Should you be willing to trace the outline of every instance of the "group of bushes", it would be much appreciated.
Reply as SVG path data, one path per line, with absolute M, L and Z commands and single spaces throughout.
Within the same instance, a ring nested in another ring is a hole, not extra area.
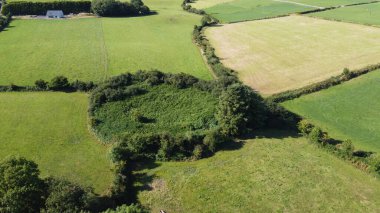
M 9 24 L 11 20 L 11 16 L 8 12 L 6 16 L 2 16 L 0 13 L 0 32 L 6 28 Z
M 61 179 L 50 177 L 43 179 L 40 178 L 40 172 L 37 164 L 24 158 L 16 157 L 10 157 L 0 162 L 0 212 L 8 213 L 19 212 L 42 212 L 47 213 L 68 212 L 72 213 L 87 212 L 99 212 L 107 208 L 102 200 L 105 199 L 98 199 L 91 188 L 84 188 L 76 184 L 60 178 Z M 136 205 L 122 205 L 114 210 L 108 209 L 104 213 L 120 213 L 129 212 L 142 213 L 147 211 Z
M 314 126 L 313 124 L 306 120 L 301 120 L 298 124 L 298 128 L 302 135 L 308 138 L 310 142 L 316 144 L 320 147 L 325 149 L 339 157 L 349 161 L 359 168 L 364 170 L 373 172 L 376 174 L 380 175 L 380 156 L 374 153 L 357 150 L 355 148 L 350 140 L 338 141 L 329 137 L 327 133 L 322 131 L 319 127 Z
M 81 13 L 89 13 L 93 12 L 97 15 L 102 16 L 131 16 L 146 15 L 150 13 L 150 9 L 140 0 L 132 0 L 131 3 L 125 2 L 121 2 L 114 0 L 93 0 L 93 2 L 89 1 L 63 1 L 41 2 L 11 2 L 3 6 L 1 12 L 2 14 L 23 15 L 46 15 L 47 10 L 62 10 L 64 14 L 68 14 L 72 13 L 76 14 Z
M 146 15 L 150 14 L 150 9 L 140 0 L 131 0 L 131 3 L 127 2 L 122 2 L 114 0 L 93 0 L 91 7 L 91 9 L 95 14 L 99 16 L 112 17 L 134 16 L 142 15 Z
M 328 79 L 318 83 L 312 84 L 302 88 L 283 92 L 278 94 L 274 94 L 266 99 L 276 102 L 282 102 L 300 97 L 300 96 L 316 92 L 321 90 L 326 89 L 357 77 L 359 76 L 375 70 L 380 69 L 380 64 L 373 64 L 375 65 L 370 65 L 360 69 L 350 71 L 349 69 L 345 68 L 341 74 L 337 76 L 332 77 Z
M 70 82 L 69 81 L 66 77 L 62 76 L 56 76 L 49 82 L 41 79 L 36 81 L 34 86 L 20 86 L 12 84 L 10 85 L 4 86 L 0 86 L 0 92 L 10 92 L 19 91 L 23 92 L 28 91 L 63 91 L 67 92 L 82 91 L 88 91 L 94 89 L 96 86 L 92 81 L 88 82 L 77 80 Z

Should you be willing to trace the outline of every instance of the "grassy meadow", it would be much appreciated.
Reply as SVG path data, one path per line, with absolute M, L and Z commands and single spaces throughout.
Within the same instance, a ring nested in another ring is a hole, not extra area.
M 380 3 L 375 3 L 371 4 L 368 4 L 348 7 L 344 7 L 332 10 L 329 10 L 321 12 L 308 14 L 310 16 L 326 19 L 361 24 L 377 26 L 380 26 Z
M 174 134 L 184 134 L 189 131 L 202 131 L 207 128 L 216 124 L 214 116 L 217 104 L 217 99 L 207 92 L 204 92 L 194 88 L 182 89 L 178 89 L 173 86 L 164 84 L 152 87 L 147 87 L 148 92 L 144 94 L 131 97 L 124 101 L 112 102 L 105 104 L 95 112 L 95 116 L 100 122 L 97 129 L 101 135 L 108 139 L 123 133 L 129 133 L 133 134 L 140 133 L 160 133 L 164 132 Z M 142 123 L 134 119 L 133 113 L 137 111 L 149 121 Z
M 16 155 L 25 157 L 36 162 L 39 166 L 43 177 L 49 176 L 62 177 L 80 184 L 84 186 L 90 186 L 94 187 L 96 192 L 102 193 L 109 187 L 113 180 L 113 174 L 111 171 L 111 163 L 108 157 L 107 147 L 100 144 L 95 137 L 90 134 L 87 127 L 87 108 L 88 102 L 87 95 L 82 93 L 71 93 L 29 92 L 25 93 L 19 92 L 14 93 L 0 93 L 0 136 L 1 140 L 0 145 L 0 158 L 1 160 L 10 155 Z
M 258 138 L 245 141 L 241 148 L 233 150 L 220 151 L 212 157 L 194 162 L 161 162 L 151 165 L 149 169 L 143 169 L 138 172 L 141 182 L 136 186 L 143 191 L 138 194 L 139 201 L 144 205 L 152 208 L 152 212 L 157 212 L 161 209 L 170 212 L 323 212 L 378 212 L 380 204 L 380 181 L 312 145 L 308 144 L 304 138 L 291 137 L 284 133 L 274 130 L 279 134 L 267 133 L 261 133 Z
M 23 85 L 31 85 L 38 79 L 49 80 L 57 75 L 64 75 L 73 80 L 75 79 L 100 81 L 110 76 L 126 72 L 134 72 L 139 69 L 159 69 L 165 72 L 179 73 L 184 72 L 203 79 L 211 79 L 212 75 L 203 60 L 199 50 L 192 42 L 191 35 L 193 26 L 199 23 L 201 17 L 182 10 L 180 0 L 150 0 L 145 2 L 152 10 L 157 11 L 156 15 L 141 17 L 119 18 L 100 18 L 53 20 L 13 20 L 9 29 L 0 33 L 0 66 L 2 71 L 0 75 L 0 85 L 16 84 Z
M 265 0 L 236 0 L 238 1 L 233 1 L 219 4 L 205 9 L 207 13 L 215 17 L 221 21 L 225 23 L 253 20 L 274 17 L 279 16 L 316 9 L 314 7 L 295 4 L 288 3 L 283 1 Z
M 380 89 L 380 70 L 367 74 L 359 77 L 343 84 L 319 92 L 304 96 L 300 98 L 282 103 L 288 109 L 310 120 L 327 132 L 334 138 L 343 140 L 350 139 L 357 148 L 380 153 L 380 114 L 378 109 L 380 109 L 379 95 Z
M 231 24 L 208 28 L 205 34 L 216 50 L 216 54 L 220 57 L 226 66 L 236 70 L 241 80 L 264 95 L 268 95 L 291 89 L 299 88 L 328 78 L 341 73 L 345 67 L 352 69 L 361 68 L 370 64 L 380 63 L 380 29 L 378 28 L 348 23 L 337 22 L 301 16 L 290 16 L 281 18 Z

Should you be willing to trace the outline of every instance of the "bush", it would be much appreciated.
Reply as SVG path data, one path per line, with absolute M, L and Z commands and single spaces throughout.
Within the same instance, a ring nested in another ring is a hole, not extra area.
M 304 136 L 308 136 L 311 132 L 314 126 L 309 122 L 306 120 L 301 120 L 298 124 L 298 129 L 302 134 Z
M 134 16 L 142 15 L 146 15 L 150 13 L 150 9 L 146 6 L 145 6 L 141 0 L 132 0 L 132 3 L 116 1 L 117 0 L 93 0 L 91 4 L 91 9 L 95 14 L 99 16 L 110 17 Z
M 70 87 L 70 86 L 69 82 L 67 78 L 63 76 L 56 76 L 58 77 L 54 77 L 49 84 L 49 89 L 58 91 L 65 90 L 69 89 Z
M 5 160 L 0 163 L 0 212 L 38 212 L 43 205 L 43 199 L 45 186 L 43 181 L 39 178 L 40 172 L 37 165 L 34 162 L 26 160 L 25 158 L 20 158 L 12 157 Z
M 89 196 L 88 198 L 89 193 L 84 189 L 77 185 L 68 181 L 60 179 L 49 178 L 45 180 L 47 187 L 47 193 L 48 195 L 45 202 L 45 207 L 44 212 L 48 213 L 65 212 L 79 212 L 87 207 Z
M 6 28 L 9 24 L 11 21 L 11 17 L 10 13 L 4 13 L 8 15 L 4 16 L 3 17 L 0 13 L 0 32 Z
M 323 133 L 321 129 L 317 127 L 313 127 L 309 135 L 309 140 L 314 143 L 318 143 L 316 144 L 323 142 Z
M 75 14 L 84 12 L 85 13 L 91 13 L 91 1 L 63 1 L 41 2 L 25 2 L 21 1 L 19 2 L 15 2 L 11 2 L 3 6 L 1 12 L 2 14 L 23 15 L 46 15 L 47 10 L 62 10 L 64 14 L 68 14 L 73 13 Z
M 35 85 L 37 89 L 44 90 L 46 90 L 48 85 L 48 82 L 45 81 L 41 79 L 36 81 L 35 80 Z
M 349 140 L 345 140 L 345 142 L 344 140 L 340 146 L 340 148 L 345 156 L 350 157 L 352 157 L 354 150 L 355 149 L 351 141 Z
M 114 210 L 109 209 L 103 212 L 104 213 L 146 213 L 150 212 L 148 211 L 136 204 L 126 205 L 125 204 L 123 205 L 118 207 Z

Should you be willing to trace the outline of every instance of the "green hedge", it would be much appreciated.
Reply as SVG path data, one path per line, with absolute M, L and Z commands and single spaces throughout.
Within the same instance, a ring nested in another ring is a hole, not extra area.
M 46 15 L 47 10 L 62 10 L 64 14 L 68 14 L 73 13 L 75 14 L 83 12 L 86 13 L 91 13 L 91 1 L 56 1 L 54 2 L 11 2 L 3 6 L 1 12 L 2 14 L 23 15 Z
M 276 94 L 272 95 L 266 99 L 275 102 L 282 102 L 300 97 L 300 96 L 312 93 L 340 84 L 344 82 L 352 79 L 364 74 L 380 69 L 380 63 L 378 64 L 370 65 L 360 69 L 350 71 L 346 68 L 343 72 L 342 74 L 330 78 L 321 82 L 315 83 L 299 89 L 291 90 Z
M 9 12 L 7 16 L 1 16 L 0 14 L 0 32 L 6 28 L 9 24 L 11 20 L 11 14 L 10 16 Z

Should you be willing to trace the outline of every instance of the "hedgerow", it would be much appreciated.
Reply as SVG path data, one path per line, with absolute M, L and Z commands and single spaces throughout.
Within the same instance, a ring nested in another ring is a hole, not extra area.
M 335 86 L 364 74 L 380 69 L 380 63 L 378 64 L 370 65 L 360 69 L 352 70 L 351 71 L 346 68 L 343 70 L 342 74 L 330 78 L 321 82 L 315 83 L 304 87 L 299 89 L 291 90 L 272 95 L 266 99 L 275 102 L 282 102 L 300 97 L 304 95 L 312 93 Z
M 380 175 L 380 158 L 379 154 L 357 150 L 356 149 L 350 140 L 342 141 L 330 138 L 328 134 L 307 120 L 301 120 L 298 124 L 298 128 L 302 135 L 308 138 L 311 143 L 315 144 L 319 147 L 324 149 L 340 158 L 341 158 L 350 162 L 356 167 L 365 171 L 371 172 L 377 175 Z
M 4 16 L 0 14 L 0 32 L 4 30 L 9 24 L 10 23 L 12 18 L 11 17 L 10 13 L 5 13 L 8 15 Z
M 15 2 L 11 2 L 3 5 L 1 12 L 2 14 L 23 15 L 46 15 L 47 10 L 62 10 L 64 14 L 68 14 L 73 13 L 75 14 L 80 13 L 91 13 L 91 1 L 63 1 L 41 2 L 37 2 L 17 1 Z

